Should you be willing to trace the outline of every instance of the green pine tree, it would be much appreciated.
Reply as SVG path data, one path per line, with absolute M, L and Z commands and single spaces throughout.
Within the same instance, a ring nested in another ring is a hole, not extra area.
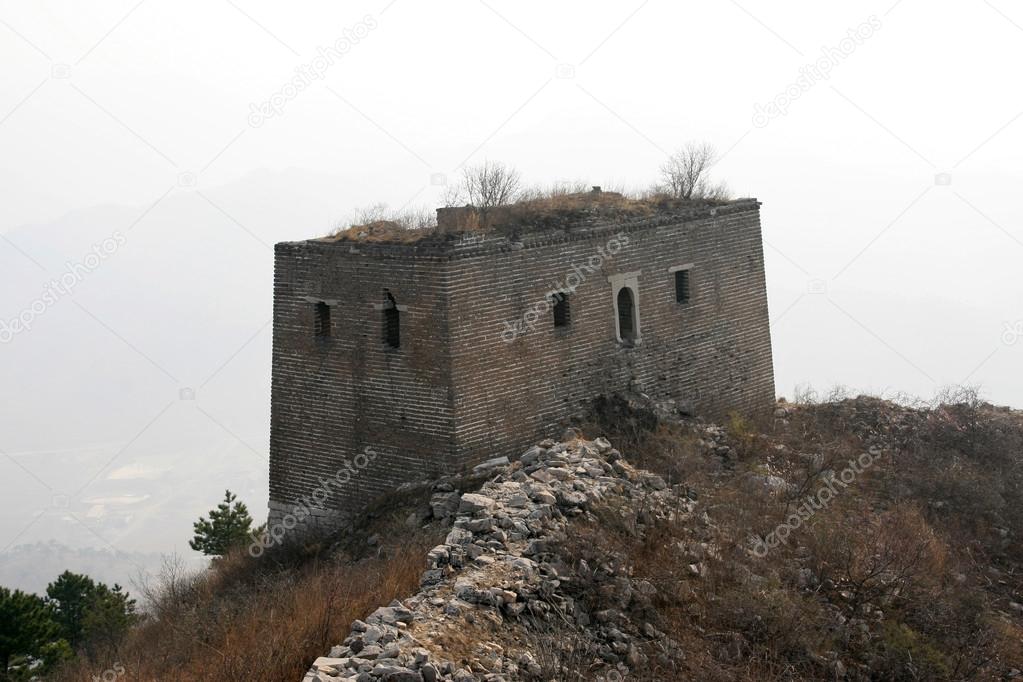
M 136 601 L 115 582 L 113 589 L 99 582 L 82 621 L 84 648 L 91 661 L 101 660 L 103 656 L 112 657 L 117 655 L 118 648 L 131 626 L 138 622 L 139 617 L 136 611 Z
M 27 662 L 31 659 L 40 658 L 46 651 L 47 646 L 59 639 L 60 632 L 45 601 L 36 595 L 0 587 L 0 680 L 9 680 L 11 671 L 10 667 L 12 662 L 19 659 Z
M 84 639 L 84 619 L 95 596 L 97 585 L 90 577 L 65 570 L 58 578 L 47 586 L 46 593 L 62 635 L 66 639 L 73 649 L 77 649 Z
M 244 503 L 237 501 L 234 494 L 227 489 L 224 500 L 217 508 L 209 512 L 209 519 L 202 517 L 194 523 L 195 536 L 189 543 L 191 548 L 209 556 L 223 556 L 233 547 L 243 544 L 250 539 L 252 520 Z
M 47 601 L 62 636 L 74 651 L 85 651 L 93 660 L 101 653 L 114 653 L 127 631 L 138 619 L 135 600 L 116 583 L 112 588 L 87 576 L 66 571 L 46 587 Z

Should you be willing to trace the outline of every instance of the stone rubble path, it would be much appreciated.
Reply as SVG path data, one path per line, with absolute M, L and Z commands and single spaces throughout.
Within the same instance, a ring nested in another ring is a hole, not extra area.
M 646 659 L 635 646 L 635 637 L 614 626 L 615 613 L 586 614 L 563 589 L 573 577 L 557 573 L 560 559 L 550 553 L 568 534 L 573 519 L 586 515 L 596 505 L 641 501 L 647 521 L 691 515 L 694 505 L 682 486 L 668 486 L 660 476 L 633 468 L 603 437 L 590 441 L 574 438 L 562 442 L 544 441 L 528 449 L 514 463 L 493 465 L 493 477 L 477 493 L 436 492 L 430 504 L 436 518 L 456 517 L 444 543 L 428 552 L 419 594 L 377 609 L 366 620 L 353 622 L 350 634 L 326 656 L 316 660 L 302 682 L 354 681 L 359 682 L 511 681 L 537 679 L 544 673 L 536 651 L 530 651 L 529 624 L 552 622 L 590 637 L 610 679 L 618 679 Z M 625 594 L 648 592 L 649 586 L 631 586 L 626 579 Z M 652 628 L 639 628 L 639 636 L 661 636 Z

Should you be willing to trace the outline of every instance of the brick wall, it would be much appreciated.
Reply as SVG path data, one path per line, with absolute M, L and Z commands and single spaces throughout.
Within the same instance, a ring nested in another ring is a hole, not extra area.
M 331 509 L 349 511 L 409 480 L 433 478 L 453 466 L 453 418 L 450 367 L 444 348 L 447 327 L 444 263 L 425 258 L 364 257 L 339 244 L 310 241 L 276 245 L 272 382 L 270 488 L 271 522 L 320 487 L 331 492 L 325 505 L 310 505 L 314 515 L 334 519 Z M 399 305 L 402 345 L 396 350 L 383 343 L 385 288 Z M 326 301 L 330 309 L 330 335 L 324 338 L 314 335 L 316 301 Z M 328 480 L 348 465 L 356 471 L 342 488 Z M 368 449 L 371 462 L 353 460 Z
M 506 237 L 452 238 L 415 245 L 306 242 L 278 244 L 276 251 L 270 488 L 271 523 L 367 447 L 376 457 L 331 494 L 318 514 L 328 526 L 404 481 L 429 479 L 499 454 L 512 454 L 559 427 L 598 395 L 631 389 L 659 400 L 671 399 L 696 414 L 735 408 L 746 412 L 770 406 L 775 398 L 758 202 L 746 199 L 722 207 L 617 226 L 581 226 L 570 231 L 527 235 L 515 242 Z M 614 291 L 626 274 L 637 295 L 640 340 L 632 346 L 617 341 Z M 401 347 L 393 350 L 383 342 L 384 289 L 390 290 L 401 311 Z M 568 296 L 570 324 L 556 328 L 544 294 L 575 286 Z M 676 303 L 674 268 L 690 264 L 690 301 Z M 315 302 L 330 303 L 330 338 L 315 337 Z
M 579 232 L 524 239 L 522 249 L 452 261 L 450 327 L 454 384 L 457 449 L 464 462 L 514 452 L 582 410 L 595 395 L 626 390 L 641 392 L 657 400 L 671 399 L 690 412 L 705 414 L 733 409 L 747 412 L 771 405 L 775 396 L 758 203 L 749 200 L 717 209 L 716 215 L 680 222 L 673 218 L 629 227 L 592 228 Z M 617 341 L 613 288 L 609 278 L 622 273 L 633 273 L 639 302 L 640 341 L 631 348 Z M 585 277 L 568 296 L 571 321 L 567 327 L 555 328 L 552 314 L 542 302 L 546 293 L 580 275 Z M 691 264 L 689 302 L 677 304 L 673 268 Z M 508 324 L 522 323 L 530 309 L 542 312 L 531 330 L 513 333 Z

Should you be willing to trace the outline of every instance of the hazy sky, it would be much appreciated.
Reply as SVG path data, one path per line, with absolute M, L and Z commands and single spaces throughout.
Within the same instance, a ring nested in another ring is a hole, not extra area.
M 739 195 L 761 199 L 778 392 L 790 397 L 798 384 L 931 396 L 942 384 L 975 383 L 991 401 L 1023 408 L 1023 205 L 1016 199 L 1023 176 L 1023 91 L 1016 84 L 1023 59 L 1023 9 L 1007 0 L 854 3 L 786 2 L 435 2 L 275 3 L 262 0 L 0 2 L 0 324 L 28 314 L 32 329 L 0 331 L 0 380 L 6 388 L 0 423 L 0 550 L 38 541 L 145 551 L 184 550 L 190 519 L 211 506 L 225 486 L 241 491 L 259 517 L 265 512 L 272 242 L 321 234 L 356 207 L 380 202 L 437 206 L 444 184 L 462 165 L 490 158 L 512 163 L 533 183 L 567 180 L 637 188 L 651 184 L 665 155 L 688 139 L 708 140 L 723 154 L 713 173 Z M 50 284 L 71 272 L 67 293 Z

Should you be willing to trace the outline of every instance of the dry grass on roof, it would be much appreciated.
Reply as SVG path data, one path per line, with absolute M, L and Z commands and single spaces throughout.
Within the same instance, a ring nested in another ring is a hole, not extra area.
M 363 223 L 341 228 L 317 241 L 334 242 L 410 244 L 432 238 L 451 239 L 459 232 L 482 232 L 514 235 L 549 230 L 567 230 L 588 224 L 641 219 L 660 214 L 728 203 L 722 200 L 679 200 L 660 194 L 628 195 L 612 191 L 565 192 L 546 190 L 536 190 L 527 193 L 514 204 L 494 207 L 485 212 L 476 212 L 464 217 L 462 229 L 453 229 L 443 234 L 438 232 L 435 226 L 426 226 L 421 216 L 400 216 L 396 219 L 378 218 Z
M 584 192 L 586 193 L 557 194 L 527 198 L 495 212 L 495 222 L 498 227 L 503 224 L 555 228 L 580 220 L 596 217 L 607 218 L 636 218 L 655 214 L 659 210 L 657 203 L 647 198 L 632 198 L 617 192 Z
M 509 206 L 496 209 L 490 223 L 497 229 L 505 228 L 520 229 L 525 231 L 570 228 L 575 225 L 596 221 L 633 220 L 679 210 L 728 203 L 723 201 L 687 200 L 677 200 L 661 194 L 630 196 L 615 192 L 602 191 L 544 195 L 527 198 Z
M 434 228 L 410 228 L 398 222 L 389 220 L 379 220 L 361 225 L 356 225 L 336 231 L 330 235 L 319 239 L 319 241 L 334 242 L 341 241 L 379 243 L 414 243 L 435 232 Z

